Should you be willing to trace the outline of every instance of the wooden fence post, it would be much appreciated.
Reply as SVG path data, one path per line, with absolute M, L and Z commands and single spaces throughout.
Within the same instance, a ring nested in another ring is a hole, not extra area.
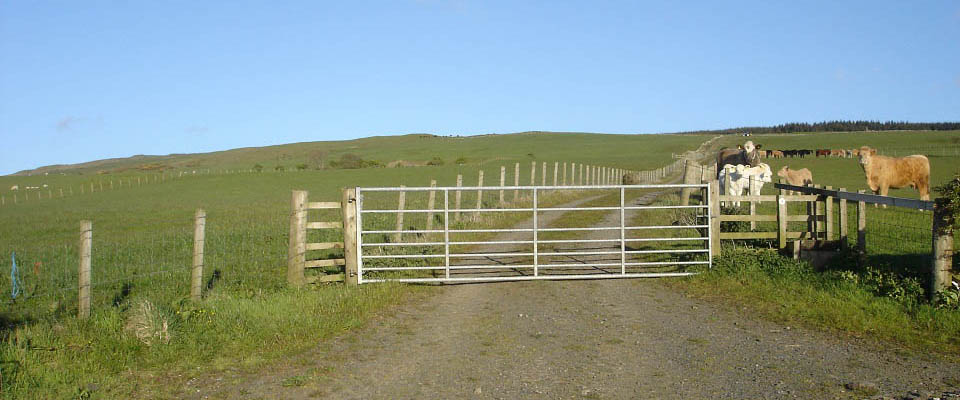
M 289 239 L 287 280 L 289 285 L 296 287 L 302 286 L 304 282 L 306 227 L 306 218 L 307 216 L 306 207 L 308 192 L 300 190 L 293 190 L 292 194 Z
M 541 182 L 541 186 L 546 186 L 547 167 L 547 163 L 543 161 L 542 165 Z
M 482 189 L 477 189 L 477 197 L 476 208 L 477 210 L 481 209 L 482 205 Z M 484 179 L 484 171 L 480 169 L 479 174 L 478 183 L 478 187 L 483 187 Z M 481 213 L 477 211 L 474 216 L 474 218 L 479 218 Z
M 358 262 L 356 244 L 356 235 L 359 228 L 357 225 L 357 207 L 356 188 L 345 188 L 342 192 L 341 207 L 343 223 L 343 229 L 344 259 L 345 263 L 344 270 L 344 280 L 345 284 L 355 285 L 358 284 Z
M 402 189 L 405 188 L 405 185 L 400 185 L 401 190 L 399 191 L 398 196 L 398 208 L 395 231 L 403 231 L 404 215 L 403 211 L 405 208 L 405 197 L 406 192 Z M 402 232 L 394 233 L 394 242 L 399 243 L 403 241 Z
M 583 186 L 584 184 L 584 165 L 581 163 L 579 166 L 579 181 L 578 179 L 579 185 Z
M 857 233 L 858 262 L 861 267 L 865 265 L 867 253 L 866 244 L 866 203 L 863 201 L 859 201 L 857 207 L 858 222 Z M 859 190 L 858 194 L 864 194 L 865 190 Z
M 834 234 L 834 229 L 833 225 L 834 223 L 833 208 L 834 196 L 829 196 L 829 195 L 825 197 L 824 211 L 825 215 L 826 222 L 825 220 L 826 227 L 825 232 L 826 236 L 825 240 L 833 240 Z M 831 186 L 825 186 L 825 190 L 833 190 Z
M 839 226 L 839 239 L 841 242 L 841 246 L 845 249 L 848 245 L 847 241 L 848 239 L 848 213 L 847 200 L 843 198 L 839 198 L 839 219 L 840 217 Z M 844 192 L 846 191 L 846 188 L 839 188 L 839 191 Z
M 555 162 L 553 174 L 553 186 L 557 186 L 558 184 L 558 172 L 559 162 Z
M 726 172 L 724 182 L 724 186 L 722 190 L 724 195 L 728 195 L 730 193 L 731 181 L 731 174 L 727 173 Z
M 462 191 L 458 188 L 462 188 L 463 180 L 462 174 L 457 175 L 456 185 L 458 189 L 455 193 L 455 207 L 458 211 L 455 212 L 455 221 L 459 221 L 461 217 L 461 213 L 459 210 L 461 209 Z
M 749 182 L 748 189 L 751 196 L 760 194 L 756 187 L 756 181 L 752 175 L 749 178 Z M 756 206 L 757 202 L 751 200 L 749 203 L 749 212 L 751 217 L 754 217 L 756 214 Z M 756 230 L 756 221 L 751 218 L 750 225 L 750 230 L 752 231 Z
M 710 250 L 711 254 L 715 257 L 721 255 L 720 236 L 720 205 L 718 197 L 720 195 L 719 188 L 719 182 L 714 181 L 709 184 L 709 205 L 711 214 L 709 223 L 712 236 Z
M 692 183 L 693 175 L 692 177 L 693 168 L 685 159 L 684 166 L 684 174 L 683 183 L 688 184 Z M 683 188 L 681 191 L 681 196 L 680 205 L 685 206 L 689 205 L 689 200 L 692 190 L 691 188 Z
M 535 180 L 536 168 L 537 164 L 534 160 L 531 164 L 530 184 L 530 186 L 535 186 Z
M 430 189 L 428 197 L 428 209 L 426 221 L 426 231 L 432 230 L 433 224 L 433 212 L 435 205 L 435 191 Z M 430 188 L 436 188 L 436 180 L 430 180 Z
M 78 318 L 83 319 L 87 319 L 90 314 L 91 266 L 92 250 L 92 221 L 86 220 L 80 221 L 80 259 L 78 271 L 79 280 L 78 281 L 79 294 L 78 313 Z
M 562 182 L 562 186 L 566 186 L 567 184 L 567 162 L 564 162 L 563 165 Z
M 825 196 L 820 195 L 814 203 L 815 222 L 815 226 L 816 234 L 814 239 L 826 238 L 825 231 L 824 210 L 825 206 L 826 198 Z M 822 185 L 817 184 L 813 186 L 818 189 L 822 188 Z
M 519 161 L 518 163 L 515 163 L 514 180 L 514 186 L 517 187 L 519 186 L 520 165 Z M 519 189 L 515 189 L 514 192 L 513 201 L 516 202 L 519 200 Z
M 505 186 L 505 166 L 501 166 L 500 169 L 500 179 L 499 184 L 500 188 L 499 193 L 499 205 L 501 205 L 502 206 L 505 202 L 504 191 L 503 187 Z
M 778 241 L 778 249 L 782 250 L 786 248 L 787 244 L 788 220 L 788 210 L 786 198 L 782 191 L 777 194 L 777 203 Z
M 205 211 L 202 209 L 197 209 L 194 218 L 195 222 L 194 239 L 193 266 L 192 271 L 190 296 L 193 301 L 201 301 L 201 290 L 203 274 L 204 260 L 205 236 Z
M 950 213 L 948 207 L 949 203 L 947 198 L 937 198 L 934 205 L 933 218 L 933 244 L 932 248 L 933 252 L 928 290 L 931 301 L 941 291 L 947 289 L 951 286 L 951 272 L 953 261 L 953 227 L 955 216 Z

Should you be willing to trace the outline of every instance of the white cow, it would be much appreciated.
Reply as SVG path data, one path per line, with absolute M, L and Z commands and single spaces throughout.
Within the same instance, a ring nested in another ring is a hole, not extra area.
M 19 185 L 14 185 L 10 187 L 10 191 L 18 191 L 19 189 Z
M 748 194 L 753 195 L 759 195 L 764 183 L 772 181 L 772 171 L 768 165 L 764 163 L 760 163 L 755 167 L 750 167 L 747 165 L 733 165 L 729 164 L 725 165 L 719 176 L 720 192 L 729 196 L 742 196 L 744 189 L 749 189 L 751 179 L 754 181 L 753 190 Z M 726 187 L 726 175 L 730 175 L 730 187 Z M 735 201 L 734 206 L 740 207 L 740 201 Z

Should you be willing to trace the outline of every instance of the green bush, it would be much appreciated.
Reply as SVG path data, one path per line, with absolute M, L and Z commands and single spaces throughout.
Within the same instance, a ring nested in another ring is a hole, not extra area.
M 303 171 L 307 169 L 308 169 L 308 165 L 306 163 L 296 164 L 296 169 L 299 171 Z
M 264 168 L 261 164 L 258 163 L 254 165 L 253 168 L 256 172 L 262 172 Z
M 440 166 L 444 165 L 444 161 L 439 157 L 433 157 L 429 162 L 428 160 L 427 165 L 432 166 Z
M 383 167 L 383 164 L 375 160 L 363 160 L 361 157 L 351 153 L 346 153 L 341 156 L 339 160 L 331 161 L 329 164 L 331 168 L 348 169 L 370 168 Z

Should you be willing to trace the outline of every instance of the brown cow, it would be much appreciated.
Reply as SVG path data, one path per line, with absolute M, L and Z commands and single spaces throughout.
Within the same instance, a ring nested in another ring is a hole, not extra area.
M 742 149 L 733 149 L 723 148 L 718 152 L 716 172 L 717 171 L 717 177 L 723 169 L 723 166 L 728 164 L 733 165 L 750 165 L 751 167 L 756 166 L 760 163 L 760 160 L 757 148 L 752 141 L 747 141 L 742 147 Z
M 812 184 L 812 174 L 809 169 L 805 168 L 797 170 L 791 170 L 788 166 L 784 166 L 778 171 L 777 175 L 785 179 L 790 185 L 801 186 Z
M 864 171 L 869 188 L 876 194 L 886 196 L 889 188 L 901 188 L 907 186 L 916 188 L 920 194 L 922 200 L 929 200 L 929 190 L 930 166 L 927 157 L 920 155 L 912 155 L 900 158 L 876 155 L 876 150 L 864 145 L 859 150 L 859 162 Z
M 772 150 L 774 151 L 769 151 L 770 155 L 770 157 L 775 158 L 782 158 L 785 156 L 784 155 L 783 151 L 777 150 Z

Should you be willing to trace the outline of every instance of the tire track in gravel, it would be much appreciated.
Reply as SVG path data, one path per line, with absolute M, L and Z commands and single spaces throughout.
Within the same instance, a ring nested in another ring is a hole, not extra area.
M 391 310 L 392 314 L 380 316 L 363 329 L 331 340 L 315 351 L 256 376 L 230 376 L 221 384 L 201 388 L 198 398 L 330 398 L 359 399 L 382 398 L 479 398 L 502 399 L 525 398 L 565 399 L 570 398 L 773 398 L 868 398 L 875 395 L 901 396 L 911 391 L 937 393 L 960 383 L 960 365 L 930 356 L 914 354 L 812 330 L 781 325 L 740 314 L 735 310 L 682 296 L 652 279 L 612 279 L 575 281 L 538 281 L 451 285 L 428 289 L 433 293 Z M 851 392 L 843 386 L 848 383 L 865 383 L 877 391 Z M 285 385 L 289 378 L 302 375 L 321 370 L 301 385 Z M 616 232 L 598 231 L 590 238 L 603 238 Z M 619 214 L 610 213 L 604 223 L 618 221 Z M 650 202 L 649 196 L 637 201 Z

